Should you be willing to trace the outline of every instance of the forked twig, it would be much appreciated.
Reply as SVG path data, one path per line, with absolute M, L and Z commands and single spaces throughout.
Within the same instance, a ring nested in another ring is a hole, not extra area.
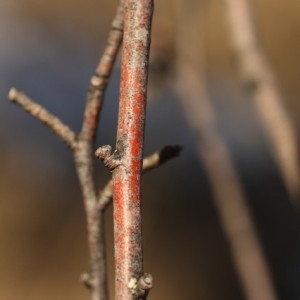
M 111 154 L 111 148 L 103 147 L 97 152 L 113 172 L 114 197 L 115 203 L 114 222 L 115 226 L 116 288 L 116 300 L 145 299 L 153 284 L 152 275 L 143 272 L 141 224 L 141 199 L 140 182 L 142 163 L 147 79 L 153 0 L 124 0 L 125 5 L 124 48 L 122 62 L 121 87 L 119 119 L 116 151 Z M 104 228 L 104 216 L 105 208 L 112 198 L 112 181 L 108 183 L 102 193 L 98 194 L 96 187 L 94 170 L 95 166 L 94 152 L 96 135 L 99 117 L 107 84 L 122 41 L 123 33 L 123 1 L 121 1 L 111 27 L 106 47 L 94 74 L 90 81 L 81 130 L 78 135 L 55 116 L 21 92 L 11 88 L 9 99 L 19 105 L 31 115 L 43 123 L 65 142 L 72 151 L 81 188 L 86 213 L 88 242 L 90 259 L 90 272 L 82 275 L 81 280 L 90 290 L 91 300 L 108 300 L 107 275 Z M 163 150 L 144 159 L 144 172 L 157 167 L 168 160 L 178 155 L 181 150 L 180 146 L 167 146 Z
M 86 103 L 81 131 L 78 137 L 78 144 L 74 156 L 76 164 L 76 168 L 83 196 L 87 222 L 88 241 L 90 257 L 90 264 L 91 274 L 89 282 L 92 300 L 108 300 L 107 274 L 104 228 L 104 212 L 100 210 L 97 204 L 97 191 L 94 172 L 95 166 L 94 152 L 95 146 L 95 139 L 98 125 L 99 115 L 101 110 L 108 81 L 111 74 L 116 57 L 121 45 L 122 39 L 123 17 L 123 2 L 121 1 L 118 8 L 111 27 L 108 37 L 108 41 L 103 54 L 97 67 L 94 76 L 91 77 Z
M 106 261 L 104 231 L 104 215 L 97 204 L 97 191 L 95 183 L 94 168 L 95 161 L 94 159 L 95 139 L 99 117 L 107 84 L 122 41 L 123 15 L 123 4 L 121 0 L 118 8 L 109 33 L 107 45 L 96 69 L 95 74 L 91 79 L 87 97 L 81 132 L 77 135 L 67 126 L 61 122 L 58 118 L 20 92 L 12 88 L 9 94 L 9 99 L 19 105 L 30 114 L 46 125 L 58 135 L 69 147 L 73 153 L 80 185 L 81 187 L 86 213 L 87 222 L 88 242 L 90 258 L 90 274 L 88 282 L 85 282 L 90 289 L 92 300 L 107 300 L 108 298 Z

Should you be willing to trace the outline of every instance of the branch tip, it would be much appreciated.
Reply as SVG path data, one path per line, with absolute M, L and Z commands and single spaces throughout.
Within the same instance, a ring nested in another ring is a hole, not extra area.
M 11 88 L 8 94 L 8 98 L 10 101 L 14 101 L 17 97 L 19 92 L 18 91 L 16 88 Z
M 85 285 L 88 289 L 91 289 L 92 287 L 91 279 L 91 275 L 89 273 L 85 272 L 81 274 L 80 278 L 80 282 Z
M 8 94 L 8 99 L 21 107 L 28 113 L 35 118 L 44 124 L 50 129 L 59 137 L 74 151 L 76 144 L 76 134 L 66 125 L 58 118 L 54 115 L 49 112 L 43 107 L 34 101 L 22 92 L 17 90 L 16 88 L 11 88 Z
M 104 160 L 109 156 L 111 155 L 112 151 L 112 147 L 109 145 L 104 145 L 100 147 L 95 151 L 95 156 L 99 159 Z
M 97 75 L 95 75 L 91 77 L 90 84 L 95 87 L 97 87 L 101 85 L 102 81 L 102 79 Z
M 139 282 L 140 284 L 140 288 L 142 288 L 144 290 L 150 290 L 153 286 L 153 276 L 151 274 L 147 273 L 146 273 L 140 278 Z
M 96 150 L 95 155 L 98 159 L 102 160 L 107 168 L 111 171 L 121 164 L 121 160 L 117 158 L 116 157 L 116 151 L 112 152 L 112 147 L 109 145 L 105 145 L 100 147 Z
M 179 145 L 167 145 L 169 146 L 165 146 L 160 152 L 160 157 L 159 162 L 162 163 L 172 158 L 179 156 L 181 152 L 183 149 L 183 147 Z

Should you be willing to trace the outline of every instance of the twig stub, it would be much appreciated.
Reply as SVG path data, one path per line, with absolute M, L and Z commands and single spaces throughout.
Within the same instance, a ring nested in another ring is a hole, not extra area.
M 16 100 L 18 93 L 18 92 L 15 88 L 11 88 L 8 95 L 9 100 L 13 102 Z
M 153 286 L 153 277 L 151 274 L 147 273 L 146 273 L 143 275 L 138 279 L 135 278 L 131 278 L 128 283 L 128 287 L 131 293 L 134 297 L 136 299 L 144 299 L 152 288 Z
M 121 158 L 117 150 L 116 149 L 113 153 L 112 151 L 112 147 L 109 145 L 105 145 L 98 148 L 95 153 L 95 156 L 103 161 L 106 167 L 111 171 L 113 170 L 121 164 Z
M 163 148 L 160 152 L 160 156 L 159 163 L 163 163 L 170 159 L 171 158 L 177 157 L 183 149 L 183 147 L 179 145 L 171 145 Z
M 92 288 L 91 275 L 90 273 L 85 272 L 81 274 L 80 278 L 80 282 L 84 284 L 88 289 L 91 289 Z

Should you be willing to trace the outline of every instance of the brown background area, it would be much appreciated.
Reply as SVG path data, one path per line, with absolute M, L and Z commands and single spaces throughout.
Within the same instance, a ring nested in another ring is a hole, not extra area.
M 0 299 L 11 300 L 88 299 L 88 293 L 79 283 L 79 274 L 87 269 L 88 263 L 85 239 L 84 217 L 79 190 L 70 154 L 52 133 L 6 100 L 8 89 L 15 85 L 26 92 L 77 130 L 79 126 L 88 80 L 98 59 L 117 1 L 78 0 L 74 1 L 0 0 L 0 37 L 2 48 L 0 56 L 0 123 L 0 155 Z M 157 56 L 168 67 L 158 81 L 160 85 L 155 84 L 159 72 L 154 73 L 150 83 L 152 96 L 148 111 L 146 153 L 150 153 L 166 144 L 182 144 L 186 150 L 180 158 L 146 176 L 144 181 L 145 251 L 145 269 L 154 275 L 156 285 L 149 299 L 229 299 L 243 299 L 231 262 L 228 248 L 213 205 L 206 178 L 197 159 L 194 143 L 172 91 L 172 64 L 176 58 L 172 53 L 173 24 L 176 20 L 175 1 L 156 1 L 152 56 L 155 64 Z M 227 39 L 221 1 L 203 1 L 203 11 L 198 13 L 206 17 L 205 37 L 206 64 L 209 86 L 213 95 L 223 132 L 230 144 L 247 192 L 249 200 L 274 276 L 280 299 L 300 299 L 300 234 L 298 218 L 293 212 L 250 105 L 241 96 Z M 299 97 L 300 59 L 300 2 L 296 0 L 277 1 L 255 0 L 253 4 L 260 40 L 276 75 L 284 97 L 286 107 L 298 128 L 300 113 Z M 118 68 L 116 68 L 103 113 L 98 144 L 114 143 L 118 88 Z M 107 216 L 108 251 L 111 283 L 113 279 L 111 214 L 110 210 Z M 109 175 L 99 162 L 99 185 L 103 186 Z M 195 19 L 195 27 L 186 30 L 197 30 L 199 22 Z M 192 46 L 197 51 L 199 41 Z M 192 1 L 186 1 L 186 5 L 192 5 Z

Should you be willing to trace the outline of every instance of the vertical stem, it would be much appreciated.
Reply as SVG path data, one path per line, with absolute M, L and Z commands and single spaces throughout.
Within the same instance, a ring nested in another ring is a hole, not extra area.
M 86 101 L 81 132 L 80 134 L 82 138 L 94 142 L 97 131 L 97 127 L 101 110 L 103 105 L 105 92 L 107 87 L 118 52 L 122 42 L 123 28 L 123 1 L 120 0 L 117 10 L 110 29 L 105 49 L 96 68 L 95 73 L 91 78 Z
M 121 160 L 121 164 L 113 171 L 114 191 L 114 227 L 115 249 L 115 299 L 119 300 L 124 299 L 132 299 L 136 298 L 131 292 L 128 287 L 129 281 L 133 279 L 139 280 L 143 273 L 142 241 L 141 198 L 141 179 L 145 112 L 150 36 L 153 5 L 152 0 L 126 0 L 124 10 L 124 25 L 123 48 L 121 73 L 120 101 L 117 140 L 115 156 Z
M 87 222 L 87 230 L 90 261 L 90 278 L 86 282 L 90 289 L 91 295 L 91 300 L 108 300 L 107 276 L 104 229 L 104 212 L 99 206 L 97 202 L 97 195 L 95 183 L 95 175 L 94 171 L 95 167 L 94 153 L 95 147 L 95 140 L 100 112 L 103 104 L 104 96 L 109 79 L 122 41 L 123 13 L 123 2 L 120 0 L 109 34 L 106 47 L 94 74 L 91 79 L 84 113 L 82 128 L 78 138 L 77 145 L 74 154 L 78 176 L 83 196 Z
M 91 296 L 91 300 L 108 300 L 107 275 L 105 246 L 104 225 L 104 211 L 100 210 L 96 198 L 96 190 L 94 182 L 94 169 L 93 164 L 89 161 L 93 159 L 88 146 L 85 142 L 79 142 L 77 147 L 78 147 L 74 154 L 78 176 L 83 196 L 87 222 L 87 227 L 88 243 L 90 262 L 90 272 L 89 277 L 86 283 L 87 283 L 90 289 Z

